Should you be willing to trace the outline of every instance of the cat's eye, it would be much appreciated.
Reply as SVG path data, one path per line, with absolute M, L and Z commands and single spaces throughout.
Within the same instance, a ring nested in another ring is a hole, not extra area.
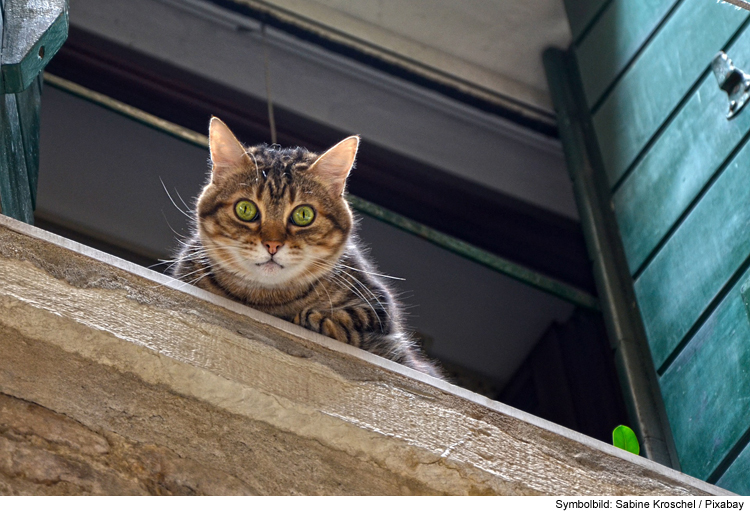
M 298 226 L 305 226 L 310 225 L 313 221 L 315 217 L 315 213 L 312 207 L 308 205 L 301 205 L 294 209 L 290 217 L 292 223 Z
M 251 201 L 247 200 L 240 200 L 235 206 L 235 212 L 238 218 L 241 220 L 249 222 L 255 220 L 259 215 L 257 206 Z

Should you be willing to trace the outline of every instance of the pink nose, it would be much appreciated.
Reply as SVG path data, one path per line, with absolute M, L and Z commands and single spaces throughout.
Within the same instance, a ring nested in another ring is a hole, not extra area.
M 283 242 L 269 241 L 267 241 L 263 243 L 267 249 L 268 253 L 272 255 L 276 254 L 279 248 L 283 246 Z

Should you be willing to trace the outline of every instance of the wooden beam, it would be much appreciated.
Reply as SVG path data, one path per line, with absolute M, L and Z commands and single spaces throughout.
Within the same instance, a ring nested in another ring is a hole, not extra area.
M 52 493 L 64 486 L 70 493 L 165 492 L 276 494 L 410 494 L 685 495 L 728 494 L 718 488 L 467 391 L 161 275 L 5 217 L 0 217 L 0 388 L 0 411 L 25 412 L 30 425 L 25 453 L 67 471 L 60 482 L 45 482 L 38 460 L 0 470 L 0 484 L 17 493 Z M 54 439 L 63 430 L 68 439 Z

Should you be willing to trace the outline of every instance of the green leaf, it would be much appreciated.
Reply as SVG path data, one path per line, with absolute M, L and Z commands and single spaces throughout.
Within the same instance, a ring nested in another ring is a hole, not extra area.
M 612 435 L 614 446 L 638 455 L 640 452 L 640 447 L 636 436 L 632 429 L 624 425 L 620 425 L 615 428 Z

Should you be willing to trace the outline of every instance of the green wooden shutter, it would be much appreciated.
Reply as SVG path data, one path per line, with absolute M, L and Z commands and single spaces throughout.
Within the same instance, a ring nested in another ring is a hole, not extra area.
M 611 215 L 616 235 L 616 247 L 601 254 L 602 259 L 621 257 L 624 281 L 635 297 L 638 329 L 642 330 L 669 423 L 677 457 L 682 471 L 742 494 L 750 495 L 750 322 L 742 291 L 750 282 L 750 109 L 728 121 L 728 99 L 718 86 L 709 66 L 717 51 L 725 50 L 736 66 L 750 72 L 750 13 L 730 5 L 704 0 L 631 2 L 627 0 L 608 0 L 587 24 L 571 19 L 571 27 L 581 27 L 571 50 L 557 58 L 565 69 L 565 79 L 580 96 L 567 108 L 559 83 L 551 82 L 552 96 L 561 115 L 577 111 L 592 146 L 587 149 L 595 179 L 603 189 L 601 201 L 594 203 Z M 565 0 L 569 18 L 582 9 L 580 0 Z M 562 134 L 567 155 L 580 155 L 580 148 Z
M 0 210 L 4 214 L 29 223 L 33 223 L 33 210 L 35 205 L 39 158 L 38 146 L 39 138 L 39 114 L 42 79 L 41 71 L 59 49 L 67 37 L 68 25 L 68 0 L 0 0 Z

